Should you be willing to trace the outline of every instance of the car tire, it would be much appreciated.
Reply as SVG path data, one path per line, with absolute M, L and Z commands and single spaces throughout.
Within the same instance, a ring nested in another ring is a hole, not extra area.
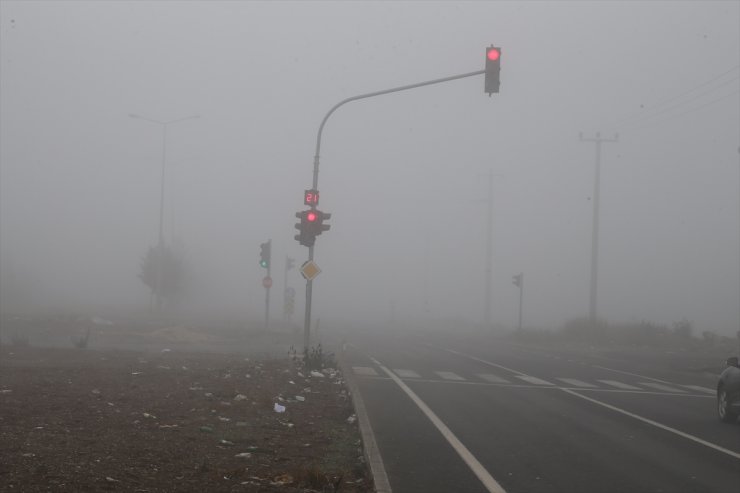
M 727 423 L 734 423 L 738 415 L 731 410 L 729 396 L 727 392 L 724 388 L 719 388 L 717 395 L 717 406 L 718 416 L 721 421 Z

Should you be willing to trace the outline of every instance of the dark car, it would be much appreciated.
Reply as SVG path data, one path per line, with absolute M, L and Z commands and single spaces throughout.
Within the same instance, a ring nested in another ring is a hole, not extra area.
M 726 360 L 727 368 L 721 373 L 717 387 L 717 402 L 718 416 L 721 421 L 728 423 L 734 423 L 740 413 L 740 368 L 737 357 L 731 357 Z

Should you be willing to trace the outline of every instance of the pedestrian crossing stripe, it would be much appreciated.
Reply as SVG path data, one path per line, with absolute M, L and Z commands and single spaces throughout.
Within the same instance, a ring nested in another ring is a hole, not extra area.
M 447 371 L 435 371 L 435 373 L 445 380 L 459 381 L 463 381 L 466 380 L 462 377 L 453 372 Z
M 495 383 L 506 384 L 510 383 L 509 381 L 496 375 L 490 374 L 476 374 L 478 377 L 490 383 Z
M 684 387 L 700 392 L 714 395 L 716 393 L 715 389 L 700 386 L 692 385 L 684 385 Z
M 669 393 L 687 394 L 688 390 L 701 394 L 715 394 L 715 389 L 696 385 L 685 385 L 681 384 L 669 385 L 652 382 L 636 382 L 635 386 L 620 381 L 600 379 L 596 381 L 606 386 L 626 391 L 641 391 L 656 390 Z M 579 379 L 562 377 L 555 377 L 555 379 L 571 387 L 586 389 L 598 389 L 600 386 Z M 511 385 L 512 381 L 494 374 L 486 373 L 474 374 L 478 379 L 490 384 Z M 529 375 L 514 375 L 514 377 L 532 385 L 556 387 L 555 383 Z M 467 382 L 466 378 L 454 372 L 448 371 L 433 371 L 438 377 L 446 381 L 455 382 Z M 370 377 L 378 377 L 379 373 L 375 368 L 363 366 L 352 366 L 353 372 L 358 375 Z M 396 369 L 391 370 L 401 378 L 410 379 L 423 379 L 422 375 L 418 372 L 410 369 Z
M 554 385 L 553 383 L 540 379 L 536 377 L 525 375 L 516 375 L 516 378 L 518 378 L 527 382 L 530 383 L 537 385 L 545 385 L 550 386 Z
M 658 383 L 648 382 L 638 382 L 640 385 L 659 390 L 667 392 L 678 393 L 686 393 L 686 391 L 681 389 Z
M 577 379 L 567 378 L 557 378 L 557 380 L 559 380 L 567 384 L 569 384 L 576 387 L 589 388 L 596 388 L 596 385 L 591 384 Z
M 352 366 L 353 370 L 357 375 L 368 376 L 378 376 L 377 372 L 374 368 L 370 367 L 358 366 Z
M 597 380 L 600 382 L 613 387 L 624 390 L 642 390 L 638 387 L 634 386 L 620 382 L 611 380 Z
M 393 369 L 393 372 L 396 373 L 399 377 L 404 378 L 421 378 L 420 374 L 412 370 L 404 369 Z

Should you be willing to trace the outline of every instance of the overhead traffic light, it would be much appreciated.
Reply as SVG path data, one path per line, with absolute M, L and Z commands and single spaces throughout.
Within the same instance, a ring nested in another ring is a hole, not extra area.
M 268 241 L 260 245 L 261 250 L 260 255 L 260 263 L 261 267 L 265 268 L 269 268 L 270 264 L 271 250 L 271 240 Z
M 493 93 L 498 93 L 500 85 L 500 72 L 501 48 L 492 46 L 486 48 L 485 73 L 485 78 L 484 91 L 490 95 Z

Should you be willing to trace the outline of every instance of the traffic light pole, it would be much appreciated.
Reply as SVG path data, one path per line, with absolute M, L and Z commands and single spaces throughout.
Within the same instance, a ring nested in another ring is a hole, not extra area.
M 321 141 L 323 129 L 329 117 L 340 107 L 350 102 L 373 97 L 417 88 L 485 74 L 485 69 L 473 72 L 446 77 L 374 92 L 358 95 L 342 100 L 331 108 L 322 120 L 318 130 L 314 160 L 313 179 L 313 190 L 318 190 L 318 183 Z M 307 354 L 310 342 L 310 328 L 312 293 L 312 280 L 308 279 L 306 285 L 306 297 L 304 327 L 304 350 Z M 314 246 L 309 246 L 309 261 L 313 261 L 315 248 Z

